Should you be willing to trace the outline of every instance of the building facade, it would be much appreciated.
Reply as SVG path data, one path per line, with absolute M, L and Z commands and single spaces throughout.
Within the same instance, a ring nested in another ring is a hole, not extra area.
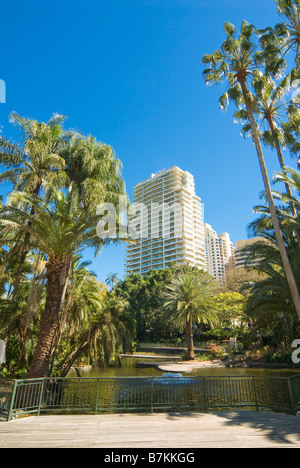
M 143 276 L 153 269 L 163 269 L 169 267 L 172 263 L 181 264 L 189 264 L 207 271 L 207 263 L 204 234 L 203 205 L 200 198 L 196 195 L 195 190 L 194 178 L 190 173 L 175 166 L 151 175 L 151 177 L 137 184 L 134 189 L 134 195 L 129 222 L 129 237 L 133 239 L 133 243 L 127 245 L 126 252 L 125 273 L 135 272 Z
M 227 282 L 227 272 L 229 268 L 233 268 L 235 266 L 234 255 L 234 248 L 233 244 L 230 240 L 229 234 L 227 233 L 218 234 L 209 224 L 205 223 L 204 227 L 205 231 L 205 238 L 206 250 L 208 269 L 209 274 L 216 279 L 220 286 L 225 286 Z
M 247 249 L 257 243 L 266 243 L 266 240 L 262 238 L 252 238 L 245 240 L 240 240 L 236 242 L 235 256 L 236 268 L 253 268 L 259 264 L 262 258 L 251 258 Z

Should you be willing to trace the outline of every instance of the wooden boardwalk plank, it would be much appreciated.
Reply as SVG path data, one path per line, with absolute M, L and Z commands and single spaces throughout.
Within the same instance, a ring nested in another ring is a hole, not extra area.
M 225 411 L 216 413 L 207 413 L 121 414 L 95 415 L 57 415 L 35 416 L 18 419 L 8 422 L 0 422 L 0 448 L 23 448 L 28 447 L 43 448 L 74 448 L 78 447 L 95 448 L 207 448 L 215 447 L 250 448 L 267 447 L 300 448 L 300 413 L 296 416 L 266 412 L 238 411 Z

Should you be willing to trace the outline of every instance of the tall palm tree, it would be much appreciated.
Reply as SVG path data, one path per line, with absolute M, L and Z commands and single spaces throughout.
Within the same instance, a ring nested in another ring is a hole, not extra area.
M 195 359 L 193 336 L 192 329 L 194 324 L 202 323 L 212 325 L 217 319 L 215 309 L 215 304 L 211 282 L 206 281 L 202 281 L 193 274 L 184 274 L 172 280 L 170 284 L 166 287 L 165 293 L 163 294 L 164 304 L 163 308 L 164 312 L 162 320 L 165 322 L 172 321 L 186 331 L 187 345 L 187 359 L 191 360 Z
M 95 210 L 81 204 L 78 190 L 75 184 L 70 186 L 67 192 L 58 190 L 55 186 L 50 186 L 43 198 L 22 193 L 16 193 L 12 196 L 15 203 L 2 209 L 1 224 L 8 229 L 13 229 L 20 232 L 25 231 L 30 233 L 32 246 L 44 255 L 46 260 L 46 302 L 40 325 L 39 335 L 30 370 L 28 374 L 30 378 L 46 376 L 48 372 L 52 346 L 59 324 L 59 320 L 64 300 L 73 257 L 85 248 L 92 246 L 97 254 L 110 239 L 101 239 L 97 236 L 96 227 L 99 218 Z M 34 211 L 35 215 L 25 213 L 16 206 L 21 203 L 27 203 Z M 24 217 L 28 221 L 25 225 L 22 221 Z
M 257 51 L 257 44 L 252 40 L 255 26 L 243 21 L 239 36 L 237 36 L 235 27 L 230 23 L 225 23 L 225 30 L 227 37 L 220 49 L 203 57 L 202 62 L 211 66 L 203 72 L 205 80 L 207 84 L 214 84 L 226 81 L 228 82 L 228 90 L 220 97 L 220 104 L 222 108 L 226 108 L 229 99 L 233 100 L 239 108 L 245 108 L 251 127 L 251 133 L 253 142 L 255 146 L 264 183 L 266 195 L 272 218 L 278 246 L 293 299 L 297 313 L 300 319 L 300 297 L 298 289 L 284 242 L 273 197 L 267 170 L 261 145 L 258 126 L 255 117 L 255 99 L 251 90 L 251 85 L 256 67 L 255 54 Z
M 256 31 L 259 38 L 262 49 L 256 56 L 257 60 L 265 66 L 265 70 L 268 76 L 275 77 L 279 82 L 277 89 L 287 89 L 289 86 L 293 88 L 299 88 L 300 76 L 300 59 L 299 55 L 300 45 L 300 0 L 275 0 L 278 12 L 282 21 L 274 26 Z M 291 154 L 297 155 L 300 151 L 299 136 L 299 95 L 292 98 L 288 107 L 289 121 L 281 124 L 284 131 L 285 141 L 290 150 Z M 295 53 L 295 63 L 287 59 L 287 55 Z
M 296 143 L 290 130 L 291 122 L 299 122 L 300 116 L 300 111 L 296 105 L 292 102 L 286 102 L 285 95 L 289 91 L 288 79 L 283 80 L 277 87 L 274 80 L 267 75 L 255 69 L 253 81 L 253 88 L 255 92 L 255 110 L 258 116 L 262 129 L 261 138 L 266 146 L 270 146 L 271 148 L 276 150 L 279 163 L 282 173 L 286 175 L 286 167 L 283 155 L 283 147 L 291 147 L 291 153 L 298 152 L 300 148 Z M 248 119 L 247 110 L 241 109 L 234 114 L 235 118 L 243 122 L 242 134 L 245 136 L 251 135 L 251 126 Z M 285 184 L 287 195 L 292 196 L 291 188 L 288 183 Z M 294 205 L 291 203 L 291 209 L 293 216 L 297 216 Z
M 66 182 L 66 175 L 64 171 L 65 165 L 64 159 L 59 155 L 62 147 L 63 125 L 64 117 L 55 114 L 47 123 L 37 121 L 26 117 L 22 117 L 16 113 L 11 113 L 11 122 L 19 127 L 22 137 L 22 141 L 21 145 L 10 143 L 4 139 L 0 139 L 0 163 L 7 168 L 0 174 L 0 182 L 7 180 L 13 183 L 14 190 L 18 190 L 23 191 L 29 194 L 39 195 L 42 188 L 45 183 L 54 183 L 60 186 Z M 30 232 L 26 230 L 23 241 L 19 240 L 19 245 L 20 255 L 18 267 L 14 281 L 13 295 L 15 295 L 21 280 L 26 257 L 29 251 L 30 245 Z

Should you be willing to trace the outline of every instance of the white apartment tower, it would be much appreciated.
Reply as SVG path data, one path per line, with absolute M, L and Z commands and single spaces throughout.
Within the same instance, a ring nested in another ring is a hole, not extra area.
M 226 285 L 227 277 L 227 269 L 234 266 L 234 248 L 233 244 L 230 240 L 229 234 L 227 232 L 218 235 L 212 228 L 209 224 L 205 223 L 205 240 L 207 257 L 208 267 L 208 272 L 211 276 L 215 278 L 219 285 L 224 286 Z
M 125 267 L 126 273 L 135 272 L 143 276 L 152 269 L 163 269 L 169 267 L 172 263 L 181 264 L 188 264 L 207 270 L 207 264 L 205 247 L 203 213 L 203 206 L 200 199 L 195 193 L 194 177 L 188 172 L 184 171 L 175 166 L 151 175 L 151 177 L 137 184 L 134 189 L 134 196 L 129 226 L 130 231 L 136 243 L 127 244 Z

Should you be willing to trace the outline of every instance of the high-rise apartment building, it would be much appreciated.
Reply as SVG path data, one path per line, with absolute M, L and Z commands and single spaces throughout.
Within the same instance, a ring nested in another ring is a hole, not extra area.
M 207 270 L 207 264 L 204 234 L 203 207 L 201 200 L 196 194 L 193 175 L 175 166 L 151 175 L 151 177 L 137 184 L 134 189 L 134 196 L 129 223 L 129 231 L 135 242 L 127 245 L 125 267 L 126 273 L 135 272 L 144 275 L 151 269 L 163 269 L 169 267 L 172 263 L 181 264 L 189 264 Z
M 208 268 L 208 272 L 211 276 L 215 278 L 219 285 L 224 286 L 226 285 L 227 275 L 228 268 L 234 267 L 234 248 L 233 244 L 230 240 L 229 234 L 227 233 L 218 234 L 209 224 L 205 223 L 204 227 L 205 229 L 205 239 L 206 249 Z

